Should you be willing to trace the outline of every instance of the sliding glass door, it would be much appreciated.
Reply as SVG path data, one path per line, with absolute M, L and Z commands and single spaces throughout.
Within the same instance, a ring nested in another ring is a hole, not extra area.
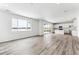
M 44 33 L 51 33 L 52 31 L 52 24 L 44 24 L 43 28 L 44 26 Z

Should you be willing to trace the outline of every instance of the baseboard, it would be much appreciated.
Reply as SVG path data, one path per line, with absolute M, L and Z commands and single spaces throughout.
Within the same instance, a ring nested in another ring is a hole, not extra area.
M 21 40 L 33 37 L 44 36 L 42 35 L 36 35 L 32 36 L 21 38 L 11 40 L 2 42 L 0 42 L 0 44 L 10 42 Z

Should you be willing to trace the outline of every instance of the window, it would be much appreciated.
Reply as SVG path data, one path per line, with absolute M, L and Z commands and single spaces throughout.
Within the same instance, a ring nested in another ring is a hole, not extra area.
M 19 19 L 12 19 L 12 31 L 24 31 L 31 30 L 31 21 L 27 20 Z

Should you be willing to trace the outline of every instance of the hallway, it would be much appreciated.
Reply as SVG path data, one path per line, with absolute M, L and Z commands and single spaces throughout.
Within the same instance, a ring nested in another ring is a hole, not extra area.
M 75 55 L 79 54 L 79 41 L 77 37 L 73 37 L 69 35 L 60 35 L 50 34 L 46 34 L 43 36 L 38 36 L 25 39 L 13 41 L 10 42 L 0 43 L 0 55 Z

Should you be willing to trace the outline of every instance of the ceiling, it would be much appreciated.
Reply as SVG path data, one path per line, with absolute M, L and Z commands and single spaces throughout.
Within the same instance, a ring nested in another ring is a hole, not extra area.
M 46 20 L 50 22 L 55 23 L 61 22 L 70 21 L 74 18 L 77 17 L 77 16 L 79 12 L 79 4 L 77 3 L 62 3 L 58 4 L 54 3 L 4 3 L 6 4 L 1 4 L 1 6 L 9 10 L 14 13 L 24 16 L 33 18 L 42 19 Z

